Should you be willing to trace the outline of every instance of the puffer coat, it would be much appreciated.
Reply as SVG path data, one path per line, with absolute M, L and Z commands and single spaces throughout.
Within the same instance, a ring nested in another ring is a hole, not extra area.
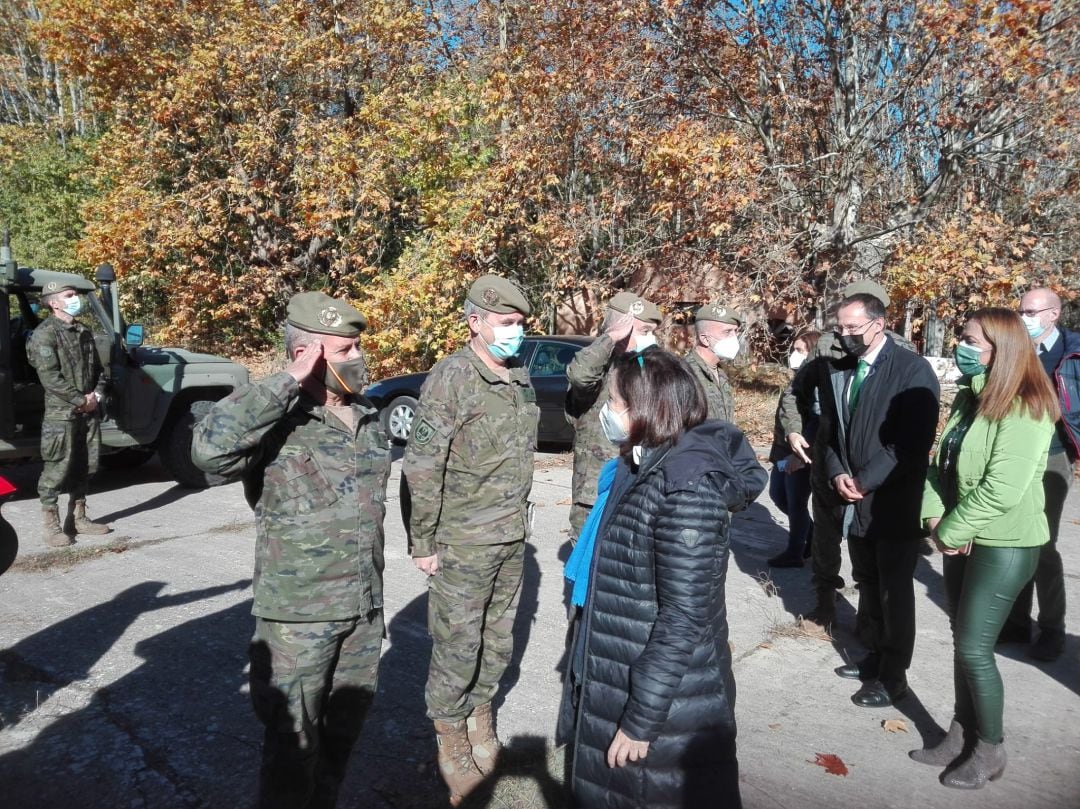
M 728 422 L 709 421 L 685 433 L 673 447 L 646 451 L 639 469 L 624 463 L 605 512 L 597 543 L 582 624 L 584 655 L 574 737 L 572 789 L 580 807 L 687 809 L 694 806 L 736 809 L 740 806 L 734 711 L 735 692 L 726 620 L 725 581 L 729 552 L 729 511 L 746 507 L 766 486 L 767 476 L 740 431 Z M 646 758 L 619 768 L 608 768 L 605 754 L 619 727 L 631 738 L 651 743 Z

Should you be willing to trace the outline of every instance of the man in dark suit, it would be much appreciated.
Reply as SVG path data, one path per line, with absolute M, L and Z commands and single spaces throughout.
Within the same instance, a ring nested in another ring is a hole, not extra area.
M 839 306 L 835 338 L 844 355 L 818 364 L 811 387 L 816 389 L 821 411 L 818 436 L 824 473 L 814 476 L 813 489 L 820 506 L 815 516 L 828 522 L 822 528 L 847 539 L 853 575 L 859 590 L 857 627 L 870 653 L 861 662 L 836 669 L 840 676 L 864 680 L 852 701 L 863 707 L 886 707 L 907 693 L 906 673 L 914 649 L 915 619 L 913 575 L 918 553 L 920 532 L 919 517 L 922 492 L 938 415 L 939 383 L 930 365 L 919 355 L 901 348 L 886 333 L 884 304 L 871 294 L 855 294 L 844 299 Z
M 1024 294 L 1021 300 L 1019 312 L 1032 339 L 1039 357 L 1058 393 L 1062 416 L 1051 442 L 1043 481 L 1045 496 L 1045 511 L 1050 530 L 1050 541 L 1042 547 L 1034 579 L 1020 593 L 999 638 L 1001 642 L 1029 642 L 1031 638 L 1031 614 L 1033 590 L 1037 594 L 1039 635 L 1029 649 L 1030 657 L 1051 663 L 1064 652 L 1066 601 L 1063 563 L 1056 544 L 1065 501 L 1073 479 L 1073 465 L 1080 451 L 1080 334 L 1060 327 L 1061 298 L 1049 288 L 1035 288 Z

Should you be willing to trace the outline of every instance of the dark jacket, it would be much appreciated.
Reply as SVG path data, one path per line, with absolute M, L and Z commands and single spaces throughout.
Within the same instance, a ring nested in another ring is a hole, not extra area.
M 936 430 L 939 408 L 939 384 L 932 368 L 920 355 L 902 349 L 887 335 L 886 342 L 864 382 L 854 416 L 849 415 L 846 399 L 846 386 L 857 365 L 856 357 L 814 360 L 810 374 L 796 376 L 801 409 L 807 409 L 816 389 L 821 411 L 814 462 L 821 465 L 817 474 L 812 476 L 812 489 L 822 506 L 842 511 L 845 534 L 870 539 L 912 539 L 920 535 L 919 515 L 923 487 Z M 834 477 L 845 472 L 855 478 L 867 494 L 852 507 L 840 498 L 832 484 Z
M 1080 333 L 1059 329 L 1064 343 L 1064 354 L 1053 374 L 1053 379 L 1062 410 L 1062 418 L 1059 429 L 1070 459 L 1075 462 L 1080 456 Z
M 647 807 L 651 809 L 740 805 L 735 747 L 734 691 L 725 607 L 725 583 L 729 546 L 729 511 L 743 508 L 764 489 L 767 477 L 741 432 L 730 423 L 713 421 L 688 431 L 673 448 L 648 451 L 636 472 L 622 459 L 620 474 L 634 476 L 628 485 L 618 486 L 605 510 L 582 625 L 585 654 L 575 736 L 572 782 L 574 794 L 582 807 Z M 645 760 L 612 770 L 604 758 L 618 727 L 633 739 L 651 742 Z

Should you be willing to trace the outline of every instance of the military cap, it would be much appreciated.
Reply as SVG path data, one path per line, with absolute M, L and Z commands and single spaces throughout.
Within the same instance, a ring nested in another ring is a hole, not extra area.
M 487 274 L 475 280 L 467 293 L 467 300 L 484 310 L 498 314 L 507 314 L 516 312 L 527 316 L 531 314 L 531 306 L 521 289 L 511 281 L 497 275 Z
M 632 292 L 626 291 L 615 294 L 609 301 L 607 306 L 614 311 L 633 315 L 637 319 L 648 322 L 652 322 L 658 325 L 662 322 L 663 316 L 659 308 L 653 303 L 644 298 L 639 296 Z
M 743 325 L 745 320 L 742 314 L 733 308 L 719 303 L 706 304 L 699 308 L 695 314 L 695 321 L 712 321 L 739 326 Z
M 74 285 L 54 280 L 53 281 L 49 281 L 42 287 L 42 295 L 52 295 L 67 290 L 74 290 L 76 289 Z
M 307 332 L 348 337 L 355 337 L 366 328 L 367 323 L 364 315 L 344 300 L 333 298 L 322 292 L 303 292 L 292 296 L 287 308 L 287 322 L 292 325 Z
M 847 284 L 842 291 L 842 297 L 845 299 L 858 294 L 864 294 L 869 295 L 879 300 L 886 307 L 890 306 L 891 299 L 883 286 L 875 281 L 868 279 L 860 279 Z

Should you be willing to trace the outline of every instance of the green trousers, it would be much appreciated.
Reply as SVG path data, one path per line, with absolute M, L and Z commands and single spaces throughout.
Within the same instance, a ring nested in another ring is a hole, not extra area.
M 1017 596 L 1033 575 L 1039 559 L 1040 547 L 1007 548 L 975 545 L 970 556 L 947 556 L 944 560 L 944 580 L 954 641 L 955 718 L 966 728 L 974 728 L 980 739 L 991 744 L 1001 743 L 1003 735 L 1004 687 L 994 656 L 994 644 Z
M 476 546 L 438 544 L 439 571 L 428 583 L 428 621 L 433 644 L 425 696 L 429 718 L 449 723 L 465 720 L 477 706 L 492 702 L 497 692 L 500 680 L 511 660 L 513 649 L 513 627 L 520 596 L 524 567 L 525 542 L 517 541 L 511 543 Z
M 58 497 L 65 489 L 70 492 L 72 501 L 86 499 L 89 478 L 97 472 L 101 444 L 100 421 L 94 416 L 76 415 L 72 420 L 44 420 L 42 424 L 40 450 L 43 462 L 43 468 L 38 484 L 39 497 L 43 507 L 57 506 Z

